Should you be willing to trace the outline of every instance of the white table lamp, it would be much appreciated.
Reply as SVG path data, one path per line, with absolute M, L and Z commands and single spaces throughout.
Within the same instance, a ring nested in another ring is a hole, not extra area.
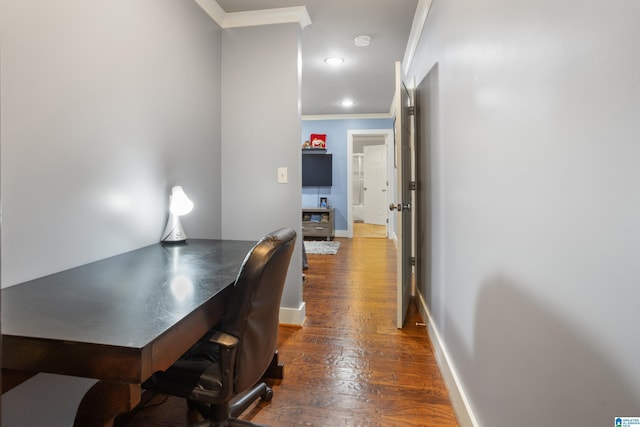
M 170 198 L 170 211 L 167 223 L 164 231 L 162 234 L 161 242 L 166 242 L 170 243 L 177 242 L 184 242 L 187 238 L 180 220 L 180 216 L 187 214 L 193 209 L 193 203 L 185 194 L 181 186 L 173 186 Z

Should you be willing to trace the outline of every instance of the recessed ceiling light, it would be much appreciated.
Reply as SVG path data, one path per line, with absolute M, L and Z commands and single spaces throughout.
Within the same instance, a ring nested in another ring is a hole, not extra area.
M 350 107 L 354 105 L 356 103 L 352 100 L 350 99 L 346 99 L 342 101 L 341 104 L 344 107 Z
M 371 37 L 365 35 L 361 35 L 354 38 L 355 45 L 359 47 L 365 47 L 369 45 L 371 40 Z
M 344 63 L 344 59 L 339 57 L 327 57 L 329 58 L 325 58 L 324 62 L 330 65 L 340 65 Z

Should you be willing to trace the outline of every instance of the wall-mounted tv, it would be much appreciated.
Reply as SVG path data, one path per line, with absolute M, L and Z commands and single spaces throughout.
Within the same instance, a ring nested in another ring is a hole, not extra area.
M 328 187 L 332 186 L 332 154 L 322 153 L 302 153 L 302 187 Z

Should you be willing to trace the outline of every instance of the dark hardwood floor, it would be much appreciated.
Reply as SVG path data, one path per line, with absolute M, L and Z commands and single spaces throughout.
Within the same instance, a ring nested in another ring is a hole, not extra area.
M 428 335 L 416 308 L 412 305 L 403 329 L 396 329 L 395 250 L 393 243 L 387 239 L 366 238 L 337 239 L 342 243 L 337 255 L 308 255 L 309 263 L 303 293 L 307 309 L 307 319 L 303 328 L 280 326 L 279 357 L 285 365 L 284 380 L 272 382 L 274 397 L 270 403 L 257 403 L 246 411 L 241 418 L 277 427 L 298 426 L 458 426 L 446 389 L 437 366 Z M 128 420 L 118 423 L 121 427 L 160 426 L 186 426 L 199 419 L 195 413 L 188 413 L 184 400 L 157 395 L 146 407 L 138 411 Z

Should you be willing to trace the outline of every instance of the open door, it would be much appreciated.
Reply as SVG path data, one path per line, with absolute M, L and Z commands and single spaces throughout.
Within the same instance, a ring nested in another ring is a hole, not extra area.
M 382 225 L 386 226 L 388 215 L 387 207 L 389 202 L 387 199 L 387 162 L 386 155 L 387 147 L 384 145 L 363 146 L 364 156 L 364 222 L 368 224 Z
M 390 210 L 397 210 L 396 217 L 397 251 L 397 327 L 402 328 L 413 292 L 412 255 L 413 239 L 412 222 L 412 212 L 413 200 L 412 185 L 414 169 L 412 150 L 412 126 L 411 121 L 413 116 L 410 112 L 412 105 L 411 96 L 404 82 L 400 61 L 396 63 L 395 123 L 394 127 L 395 133 L 396 154 L 397 196 L 400 200 L 390 205 Z

